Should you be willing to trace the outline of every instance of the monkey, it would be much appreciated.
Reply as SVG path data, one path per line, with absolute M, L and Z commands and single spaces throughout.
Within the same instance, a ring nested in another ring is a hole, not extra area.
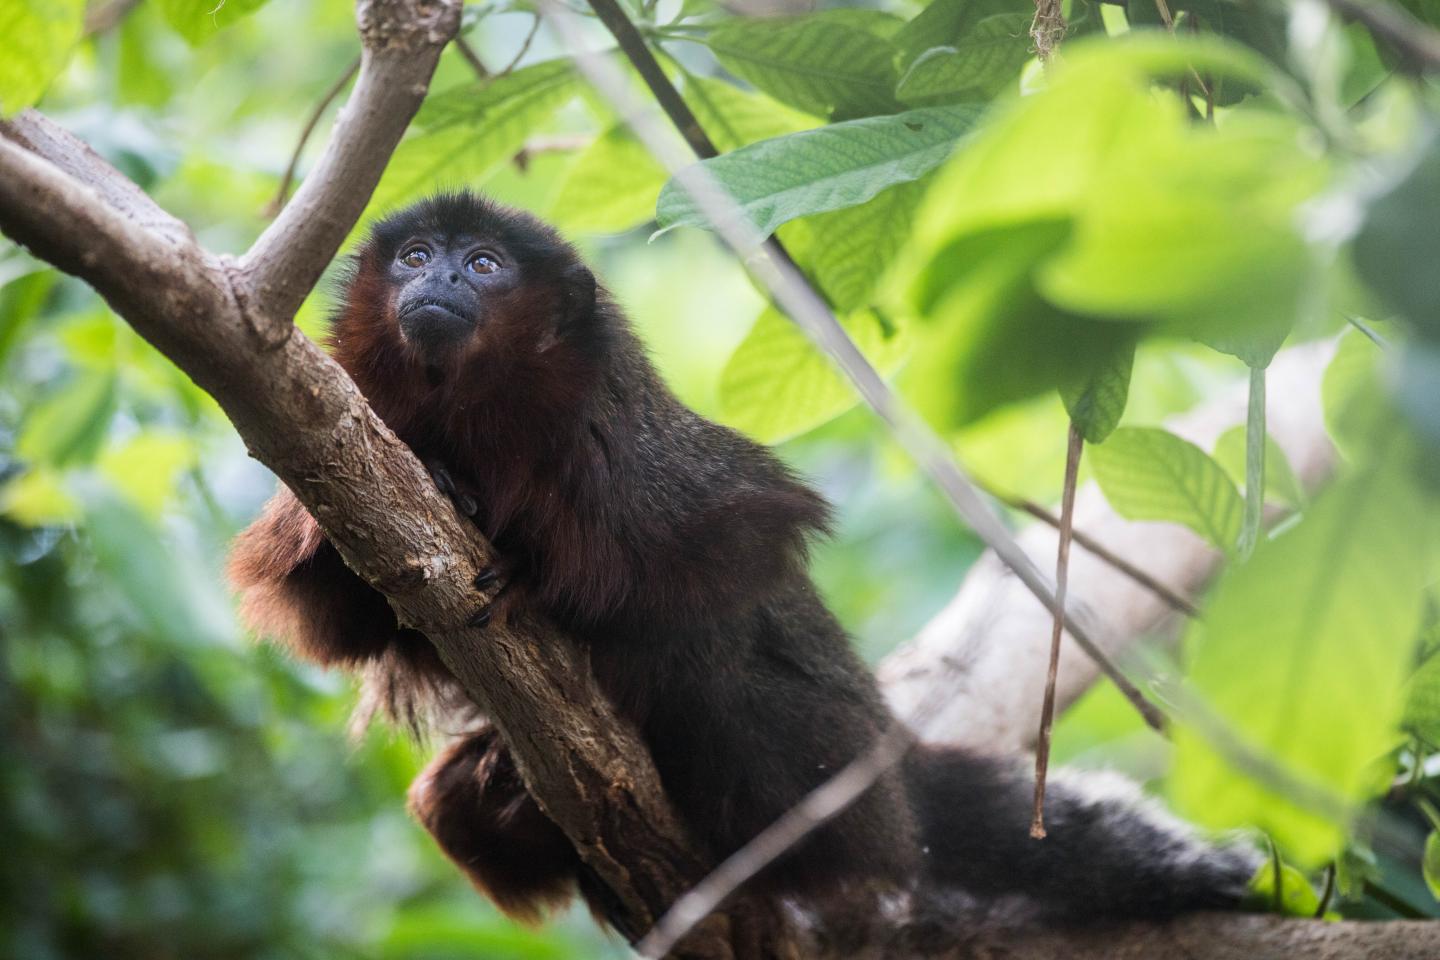
M 474 623 L 484 626 L 498 604 L 529 603 L 556 620 L 583 647 L 600 691 L 647 744 L 667 795 L 704 856 L 717 864 L 863 752 L 896 722 L 870 674 L 808 576 L 808 550 L 831 526 L 830 506 L 769 449 L 690 410 L 664 385 L 624 313 L 569 244 L 540 220 L 471 192 L 442 193 L 381 219 L 354 255 L 332 321 L 330 349 L 380 417 L 430 468 L 437 483 L 495 546 L 503 566 L 482 573 L 476 587 L 504 586 L 495 605 L 480 605 Z M 951 891 L 976 899 L 1012 899 L 1046 922 L 1077 923 L 1239 906 L 1259 860 L 1242 845 L 1212 845 L 1123 790 L 1093 791 L 1061 775 L 1051 783 L 1047 809 L 1051 837 L 1039 842 L 1028 837 L 1030 779 L 1010 761 L 954 747 L 921 744 L 852 804 L 747 883 L 745 893 L 823 907 L 876 891 Z M 369 704 L 414 725 L 439 715 L 454 737 L 410 788 L 410 810 L 478 889 L 512 917 L 533 923 L 580 895 L 601 920 L 618 926 L 605 889 L 529 793 L 500 735 L 476 712 L 424 636 L 400 626 L 384 598 L 353 574 L 299 501 L 283 486 L 233 546 L 229 569 L 244 618 L 257 633 L 279 636 L 304 660 L 361 671 Z

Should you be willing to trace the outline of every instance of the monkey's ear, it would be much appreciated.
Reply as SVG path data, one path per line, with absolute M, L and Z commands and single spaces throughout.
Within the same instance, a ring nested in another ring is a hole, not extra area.
M 544 352 L 563 340 L 579 335 L 583 337 L 593 321 L 596 302 L 597 285 L 594 275 L 583 263 L 576 262 L 565 267 L 558 278 L 559 298 L 554 329 L 540 342 L 540 351 Z

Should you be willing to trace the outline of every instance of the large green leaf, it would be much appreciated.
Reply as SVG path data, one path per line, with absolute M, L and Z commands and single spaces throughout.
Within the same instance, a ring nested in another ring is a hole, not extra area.
M 893 93 L 896 80 L 895 49 L 886 39 L 860 27 L 820 14 L 795 18 L 735 19 L 709 32 L 704 40 L 726 68 L 783 103 L 822 116 L 854 117 L 888 113 L 898 109 Z
M 211 37 L 224 28 L 261 8 L 268 0 L 158 0 L 161 11 L 170 25 L 190 43 L 198 45 Z
M 0 53 L 0 116 L 10 115 L 35 103 L 64 66 L 81 35 L 85 5 L 84 0 L 0 0 L 0 36 L 4 51 Z
M 1396 420 L 1396 414 L 1388 398 L 1383 379 L 1385 356 L 1379 347 L 1356 329 L 1350 327 L 1339 337 L 1336 350 L 1322 378 L 1321 391 L 1322 405 L 1329 434 L 1342 454 L 1353 460 L 1373 447 L 1377 439 L 1387 437 Z
M 1433 549 L 1435 515 L 1404 468 L 1388 464 L 1345 477 L 1316 501 L 1300 524 L 1259 545 L 1249 562 L 1226 571 L 1201 621 L 1194 622 L 1187 638 L 1189 682 L 1204 701 L 1208 722 L 1177 725 L 1173 794 L 1183 813 L 1214 827 L 1260 826 L 1302 866 L 1313 867 L 1335 855 L 1344 838 L 1344 812 L 1329 804 L 1312 803 L 1242 771 L 1215 743 L 1251 752 L 1239 765 L 1253 770 L 1253 757 L 1345 806 L 1363 803 L 1377 786 L 1376 761 L 1396 743 L 1404 690 L 1422 613 L 1426 553 Z
M 900 51 L 903 64 L 907 66 L 926 51 L 940 45 L 954 45 L 970 34 L 981 20 L 996 15 L 1029 13 L 1033 18 L 1033 5 L 1026 0 L 933 0 L 895 35 L 892 40 Z
M 914 214 L 929 182 L 923 179 L 888 188 L 864 204 L 800 219 L 781 227 L 780 235 L 788 250 L 816 281 L 836 311 L 847 312 L 868 305 L 887 269 L 902 249 L 909 236 Z
M 901 102 L 914 106 L 990 97 L 1009 86 L 1016 86 L 1021 69 L 1031 56 L 1032 43 L 1028 32 L 1033 13 L 1003 13 L 984 18 L 952 45 L 937 46 L 924 51 L 906 69 L 898 82 L 896 94 Z
M 932 301 L 926 288 L 917 304 L 928 322 L 916 325 L 917 350 L 905 376 L 906 390 L 927 417 L 943 428 L 961 427 L 1001 406 L 1075 383 L 1117 362 L 1117 353 L 1132 349 L 1139 326 L 1094 321 L 1059 310 L 1039 297 L 1031 278 L 1033 264 L 1065 239 L 1066 223 L 1039 221 L 964 236 L 937 253 L 926 270 L 934 278 L 963 273 L 967 281 L 946 287 L 937 282 L 938 293 Z
M 724 422 L 764 442 L 775 443 L 814 428 L 850 409 L 859 400 L 853 388 L 792 322 L 774 309 L 764 311 L 729 360 L 721 376 L 721 406 Z M 848 333 L 882 374 L 892 373 L 903 361 L 909 346 L 906 336 L 872 312 L 862 311 L 842 319 Z
M 1408 693 L 1405 699 L 1403 722 L 1405 728 L 1423 739 L 1433 747 L 1440 746 L 1440 654 L 1432 653 L 1417 669 L 1410 680 Z
M 1162 429 L 1130 427 L 1116 430 L 1105 443 L 1094 446 L 1090 452 L 1090 463 L 1102 491 L 1116 512 L 1131 520 L 1165 521 L 1186 525 L 1223 550 L 1232 550 L 1240 532 L 1244 508 L 1242 497 L 1223 469 L 1199 447 Z
M 480 182 L 515 155 L 530 134 L 575 94 L 577 83 L 573 65 L 567 60 L 550 60 L 530 66 L 485 83 L 466 84 L 431 96 L 422 108 L 409 134 L 399 145 L 373 195 L 369 209 L 373 213 L 412 201 L 436 190 Z
M 704 167 L 735 196 L 746 216 L 766 235 L 791 219 L 862 204 L 886 188 L 918 179 L 945 160 L 959 138 L 972 127 L 982 109 L 975 104 L 915 110 L 896 115 L 844 122 L 763 141 L 704 162 Z M 660 193 L 656 219 L 665 230 L 683 225 L 708 226 L 707 218 L 680 184 L 672 179 Z
M 551 204 L 551 218 L 561 230 L 597 233 L 620 233 L 652 220 L 658 194 L 666 178 L 664 169 L 626 128 L 615 127 L 601 135 L 577 157 L 561 184 Z

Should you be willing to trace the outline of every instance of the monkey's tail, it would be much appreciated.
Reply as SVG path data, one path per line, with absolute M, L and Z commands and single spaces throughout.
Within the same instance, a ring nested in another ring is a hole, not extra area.
M 1028 835 L 1034 781 L 1029 771 L 1012 762 L 952 748 L 920 746 L 906 760 L 906 775 L 920 824 L 927 880 L 939 889 L 956 889 L 977 898 L 1020 897 L 1044 918 L 1070 923 L 1115 918 L 1158 918 L 1198 910 L 1232 909 L 1240 905 L 1261 857 L 1243 846 L 1212 846 L 1140 794 L 1137 787 L 1119 775 L 1051 771 L 1044 814 L 1048 837 L 1035 840 Z

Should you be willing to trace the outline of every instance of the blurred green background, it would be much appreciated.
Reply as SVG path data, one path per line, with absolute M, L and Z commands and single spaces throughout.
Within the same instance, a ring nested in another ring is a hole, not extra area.
M 292 662 L 238 629 L 220 572 L 227 543 L 272 492 L 275 479 L 251 460 L 214 404 L 107 309 L 93 292 L 0 239 L 0 932 L 0 958 L 607 957 L 626 953 L 578 911 L 539 932 L 514 927 L 471 890 L 403 811 L 404 791 L 427 751 L 382 728 L 354 743 L 344 733 L 354 693 L 347 679 Z M 614 113 L 563 71 L 546 72 L 561 53 L 520 2 L 473 5 L 468 39 L 490 71 L 515 70 L 477 93 L 472 68 L 452 47 L 444 54 L 432 91 L 500 103 L 499 87 L 526 107 L 480 115 L 481 138 L 436 169 L 424 167 L 450 131 L 423 128 L 404 144 L 380 189 L 377 209 L 435 184 L 473 186 L 554 220 L 581 246 L 633 319 L 671 385 L 696 410 L 769 439 L 840 508 L 838 534 L 815 552 L 815 574 L 826 597 L 872 662 L 914 634 L 952 595 L 980 546 L 868 415 L 837 400 L 819 359 L 807 353 L 709 233 L 681 228 L 650 239 L 663 173 L 614 126 Z M 261 230 L 308 113 L 359 51 L 349 2 L 146 0 L 78 47 L 40 106 L 141 184 L 215 252 L 241 253 Z M 1434 87 L 1381 81 L 1380 56 L 1366 35 L 1333 26 L 1275 86 L 1296 102 L 1269 91 L 1235 108 L 1233 184 L 1178 159 L 1154 197 L 1137 204 L 1190 228 L 1209 223 L 1180 201 L 1226 199 L 1207 259 L 1176 273 L 1255 276 L 1313 282 L 1286 226 L 1245 245 L 1258 206 L 1255 169 L 1279 182 L 1286 217 L 1302 199 L 1288 168 L 1269 168 L 1244 151 L 1247 112 L 1286 114 L 1287 158 L 1318 179 L 1317 154 L 1350 152 L 1322 174 L 1351 187 L 1376 155 L 1391 162 L 1433 118 Z M 1348 798 L 1372 802 L 1383 837 L 1277 813 L 1267 827 L 1292 835 L 1315 882 L 1325 861 L 1338 864 L 1346 916 L 1436 915 L 1420 866 L 1427 855 L 1440 891 L 1440 843 L 1424 806 L 1440 800 L 1431 745 L 1440 739 L 1440 674 L 1429 554 L 1422 638 L 1405 623 L 1385 668 L 1414 678 L 1401 737 L 1399 679 L 1384 712 L 1365 702 L 1335 706 L 1371 633 L 1325 654 L 1298 701 L 1352 725 L 1384 713 L 1382 728 L 1354 737 L 1336 780 Z M 1027 381 L 1013 394 L 981 346 L 945 336 L 960 327 L 941 300 L 905 386 L 953 406 L 941 424 L 971 469 L 1001 491 L 1053 503 L 1062 478 L 1067 410 L 1051 384 Z M 780 232 L 848 316 L 881 366 L 898 367 L 909 344 L 876 309 L 878 279 L 908 230 L 921 190 L 905 184 L 868 201 L 863 225 L 840 211 L 799 218 Z M 1121 769 L 1194 805 L 1229 789 L 1199 750 L 1177 761 L 1174 747 L 1146 730 L 1113 688 L 1097 687 L 1059 721 L 1054 759 Z M 1150 427 L 1248 376 L 1243 362 L 1167 330 L 1139 344 L 1121 424 Z M 663 34 L 686 89 L 722 105 L 724 148 L 817 125 L 822 119 L 714 79 L 727 74 L 670 19 L 713 15 L 711 3 L 637 4 Z M 1246 701 L 1233 719 L 1276 733 L 1264 746 L 1301 765 L 1334 752 L 1328 733 L 1288 727 L 1292 715 L 1222 677 L 1204 692 Z M 1227 639 L 1268 669 L 1285 669 L 1308 636 L 1267 647 L 1265 603 L 1244 607 L 1222 586 L 1216 604 L 1241 622 Z M 1368 391 L 1336 392 L 1335 409 L 1366 409 L 1383 391 L 1373 344 L 1351 333 L 1340 354 Z M 879 12 L 835 5 L 834 18 L 888 37 L 925 5 L 902 0 Z M 987 97 L 1035 85 L 1035 62 L 1012 42 Z M 792 362 L 813 406 L 786 407 L 786 373 L 741 382 L 776 357 Z M 1077 32 L 1124 31 L 1125 13 L 1070 4 Z M 908 267 L 937 290 L 963 274 L 922 246 Z M 1338 304 L 1374 307 L 1343 263 L 1323 283 Z M 1239 579 L 1272 591 L 1288 582 L 1263 547 Z M 1301 337 L 1334 333 L 1342 317 L 1275 310 Z M 332 279 L 301 310 L 300 327 L 318 337 L 332 298 Z M 823 240 L 853 234 L 863 245 L 828 275 Z M 1214 826 L 1253 824 L 1267 799 L 1249 796 Z M 1318 537 L 1332 509 L 1294 503 Z M 301 156 L 301 173 L 323 144 L 333 104 Z M 1119 264 L 1124 292 L 1156 264 Z M 1342 614 L 1366 606 L 1366 589 L 1349 585 Z M 1375 761 L 1377 771 L 1357 787 L 1355 767 Z M 1032 355 L 1012 348 L 1006 358 L 1028 370 Z M 1396 772 L 1409 776 L 1409 791 L 1386 788 Z M 1140 3 L 1134 26 L 1159 26 Z M 1105 199 L 1124 198 L 1126 185 L 1104 184 Z M 997 17 L 1028 16 L 996 0 Z M 1028 329 L 1007 313 L 995 329 Z M 1361 550 L 1346 575 L 1371 565 Z M 1433 22 L 1440 9 L 1412 4 Z

